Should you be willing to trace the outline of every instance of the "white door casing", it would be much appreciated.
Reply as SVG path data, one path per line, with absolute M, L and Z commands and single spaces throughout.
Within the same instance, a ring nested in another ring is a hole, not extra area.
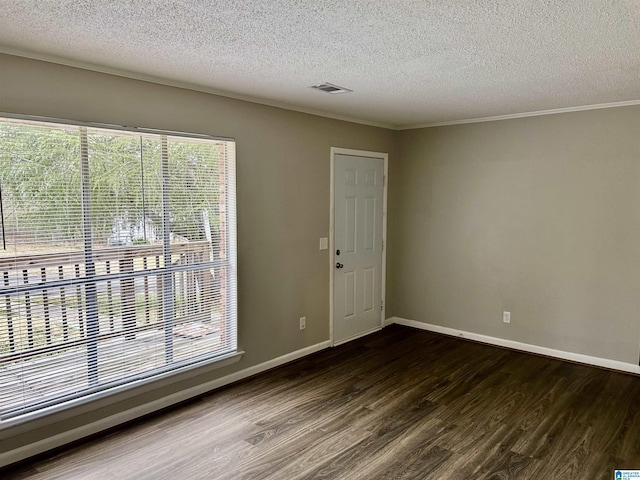
M 384 255 L 383 248 L 385 229 L 385 190 L 386 154 L 332 148 L 333 195 L 332 284 L 333 345 L 376 331 L 382 327 L 384 318 Z

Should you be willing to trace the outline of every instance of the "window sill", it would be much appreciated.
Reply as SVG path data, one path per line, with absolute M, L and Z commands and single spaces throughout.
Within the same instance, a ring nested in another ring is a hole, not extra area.
M 34 430 L 106 407 L 158 389 L 165 388 L 171 385 L 239 362 L 244 354 L 244 351 L 235 351 L 215 357 L 208 361 L 186 366 L 116 387 L 62 403 L 53 406 L 0 421 L 0 439 Z M 175 404 L 201 394 L 197 392 L 190 395 L 188 391 L 184 391 L 184 398 L 179 398 L 169 404 Z M 164 405 L 155 409 L 165 408 L 170 405 Z M 151 412 L 141 413 L 143 415 Z

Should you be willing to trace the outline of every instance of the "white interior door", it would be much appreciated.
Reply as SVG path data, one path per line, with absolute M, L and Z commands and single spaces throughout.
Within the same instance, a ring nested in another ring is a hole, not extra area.
M 334 154 L 334 161 L 334 299 L 334 343 L 338 343 L 382 327 L 383 206 L 384 192 L 384 159 L 380 158 L 341 154 Z

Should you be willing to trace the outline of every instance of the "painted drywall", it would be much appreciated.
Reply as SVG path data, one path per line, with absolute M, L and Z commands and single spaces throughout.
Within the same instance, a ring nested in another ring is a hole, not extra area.
M 638 364 L 640 329 L 640 107 L 635 106 L 521 119 L 404 131 L 399 133 L 400 150 L 396 159 L 394 183 L 400 186 L 390 207 L 389 234 L 394 246 L 393 268 L 388 279 L 388 315 L 559 350 Z M 511 324 L 502 323 L 502 311 L 511 311 Z
M 332 146 L 390 153 L 390 163 L 394 159 L 395 132 L 182 89 L 7 55 L 0 55 L 0 112 L 216 135 L 236 138 L 237 144 L 237 171 L 239 347 L 247 353 L 238 364 L 218 370 L 189 377 L 179 382 L 99 410 L 81 414 L 73 411 L 47 419 L 46 426 L 40 422 L 1 432 L 2 450 L 10 450 L 142 403 L 272 359 L 329 340 L 329 251 L 319 251 L 319 237 L 329 237 L 330 177 L 330 150 Z M 307 319 L 306 331 L 299 331 L 298 318 L 304 315 Z
M 318 239 L 329 234 L 329 150 L 331 146 L 389 152 L 389 218 L 387 261 L 387 316 L 395 316 L 540 346 L 636 364 L 640 337 L 640 180 L 640 106 L 398 132 L 344 122 L 216 96 L 0 54 L 0 112 L 146 127 L 234 137 L 237 141 L 239 273 L 239 346 L 247 352 L 239 363 L 219 370 L 194 372 L 176 382 L 97 409 L 78 409 L 0 432 L 0 451 L 11 450 L 135 407 L 326 341 L 329 337 L 329 296 L 328 251 L 318 251 Z M 510 326 L 500 322 L 503 309 L 513 312 Z M 300 332 L 296 324 L 299 316 L 307 316 L 307 329 Z

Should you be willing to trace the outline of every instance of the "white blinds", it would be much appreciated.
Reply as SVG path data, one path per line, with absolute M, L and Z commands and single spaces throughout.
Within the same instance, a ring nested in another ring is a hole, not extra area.
M 0 415 L 3 419 L 48 407 L 173 370 L 210 361 L 236 350 L 235 142 L 0 118 L 0 213 L 2 240 L 0 247 Z

